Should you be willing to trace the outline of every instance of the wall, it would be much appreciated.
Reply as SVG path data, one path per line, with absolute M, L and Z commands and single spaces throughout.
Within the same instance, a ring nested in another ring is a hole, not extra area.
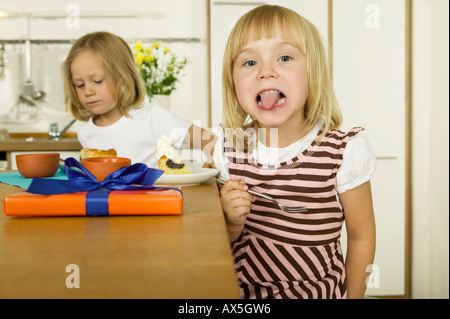
M 412 298 L 449 298 L 449 112 L 449 0 L 413 0 L 413 92 L 412 101 L 413 105 L 412 124 L 413 129 L 412 162 L 412 268 Z
M 0 9 L 22 14 L 32 12 L 35 16 L 30 19 L 30 39 L 63 39 L 74 40 L 88 32 L 97 31 L 110 31 L 124 38 L 133 48 L 135 40 L 161 38 L 197 39 L 198 41 L 167 42 L 173 52 L 181 56 L 187 56 L 190 61 L 176 91 L 171 95 L 171 110 L 186 120 L 200 120 L 201 125 L 206 127 L 208 123 L 207 61 L 206 24 L 206 0 L 168 0 L 163 2 L 155 0 L 135 0 L 131 2 L 119 1 L 112 2 L 104 0 L 98 1 L 80 0 L 75 2 L 80 11 L 81 17 L 78 28 L 73 22 L 68 24 L 66 10 L 74 1 L 43 0 L 38 2 L 22 0 L 12 1 L 0 0 Z M 38 104 L 44 112 L 44 118 L 39 123 L 32 125 L 8 125 L 0 122 L 2 128 L 6 127 L 11 132 L 27 132 L 46 131 L 50 122 L 56 121 L 63 125 L 70 120 L 70 115 L 64 112 L 64 97 L 62 88 L 60 66 L 70 48 L 70 44 L 32 44 L 32 79 L 36 89 L 43 90 L 47 93 L 46 99 Z M 14 104 L 22 91 L 25 80 L 24 44 L 5 44 L 5 74 L 0 79 L 0 116 L 4 115 Z M 27 17 L 17 17 L 6 19 L 0 19 L 0 39 L 25 39 L 27 35 Z M 139 17 L 127 18 L 83 18 L 83 14 L 97 13 L 102 14 L 115 14 L 138 13 Z M 40 18 L 39 15 L 51 16 L 56 14 L 61 17 L 54 19 Z

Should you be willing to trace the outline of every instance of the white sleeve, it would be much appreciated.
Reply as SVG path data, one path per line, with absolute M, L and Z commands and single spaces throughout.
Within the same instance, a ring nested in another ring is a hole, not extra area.
M 218 140 L 214 147 L 213 158 L 215 167 L 219 170 L 219 178 L 226 180 L 230 178 L 229 174 L 228 165 L 228 159 L 225 155 L 223 151 L 223 146 L 224 138 L 222 129 L 213 132 L 218 136 Z
M 336 189 L 338 193 L 342 193 L 346 191 L 354 188 L 370 180 L 374 177 L 376 166 L 376 160 L 369 139 L 361 133 L 358 134 L 349 139 L 343 154 L 343 160 L 340 169 L 337 174 L 336 185 Z

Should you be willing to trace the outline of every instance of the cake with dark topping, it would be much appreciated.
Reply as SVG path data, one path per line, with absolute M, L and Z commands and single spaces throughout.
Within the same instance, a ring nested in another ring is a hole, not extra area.
M 170 175 L 192 174 L 183 162 L 178 162 L 172 159 L 167 158 L 164 154 L 158 161 L 158 165 L 159 169 L 164 171 L 164 174 L 169 175 Z

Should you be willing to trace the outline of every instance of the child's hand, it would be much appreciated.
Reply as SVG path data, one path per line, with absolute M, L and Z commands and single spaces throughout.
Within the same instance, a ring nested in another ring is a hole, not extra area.
M 230 241 L 235 241 L 239 236 L 245 224 L 246 218 L 250 211 L 254 200 L 253 196 L 247 192 L 248 186 L 243 181 L 237 180 L 228 180 L 223 186 L 220 191 L 220 198 L 223 210 L 225 215 Z
M 214 162 L 207 162 L 207 161 L 203 164 L 202 168 L 211 168 L 215 169 L 216 168 Z

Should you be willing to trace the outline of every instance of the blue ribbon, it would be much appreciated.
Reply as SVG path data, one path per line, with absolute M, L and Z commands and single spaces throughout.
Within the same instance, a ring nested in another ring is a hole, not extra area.
M 67 158 L 65 161 L 65 170 L 68 180 L 63 180 L 36 178 L 33 179 L 27 191 L 32 193 L 44 195 L 49 195 L 71 193 L 83 191 L 88 191 L 86 198 L 86 214 L 90 216 L 108 215 L 108 196 L 111 190 L 162 190 L 173 189 L 181 192 L 179 188 L 163 187 L 157 187 L 153 186 L 154 182 L 163 174 L 162 170 L 148 168 L 144 163 L 139 163 L 119 169 L 105 177 L 104 181 L 99 182 L 95 176 L 79 162 L 74 158 Z

